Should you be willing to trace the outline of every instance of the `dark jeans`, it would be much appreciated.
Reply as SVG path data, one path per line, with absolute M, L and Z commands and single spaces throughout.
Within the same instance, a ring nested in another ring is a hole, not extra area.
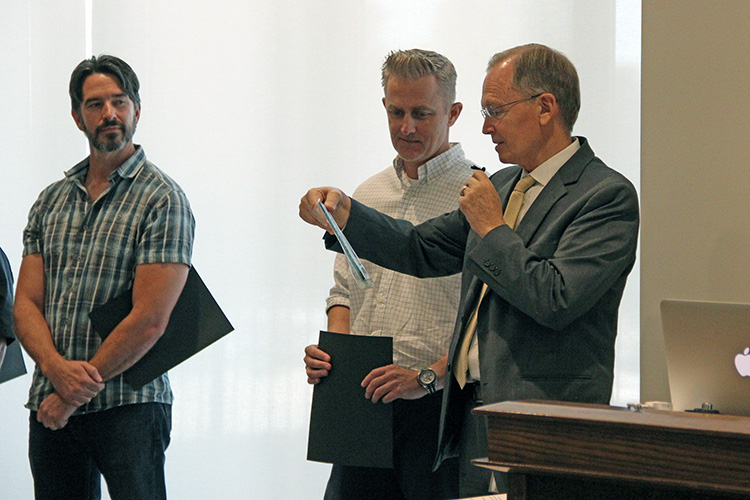
M 435 393 L 413 401 L 397 400 L 393 402 L 393 430 L 394 468 L 390 469 L 344 466 L 334 464 L 325 494 L 324 500 L 432 500 L 458 498 L 458 464 L 456 459 L 447 460 L 436 472 L 432 472 L 432 466 L 437 452 L 437 441 L 442 391 Z
M 166 486 L 164 474 L 165 451 L 170 442 L 171 422 L 171 405 L 157 403 L 143 403 L 123 406 L 103 411 L 71 417 L 65 427 L 56 431 L 49 430 L 36 420 L 36 412 L 30 412 L 29 456 L 34 483 L 36 500 L 99 500 L 101 496 L 100 475 L 104 476 L 112 500 L 152 500 L 166 499 Z

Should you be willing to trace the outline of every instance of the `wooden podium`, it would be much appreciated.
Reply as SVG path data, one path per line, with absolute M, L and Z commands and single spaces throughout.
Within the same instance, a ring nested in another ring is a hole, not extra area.
M 478 465 L 508 472 L 508 500 L 594 499 L 643 500 L 689 499 L 694 500 L 750 498 L 750 418 L 724 415 L 648 410 L 635 411 L 610 406 L 536 401 L 500 403 L 476 408 L 475 413 L 488 416 L 488 458 L 474 461 Z

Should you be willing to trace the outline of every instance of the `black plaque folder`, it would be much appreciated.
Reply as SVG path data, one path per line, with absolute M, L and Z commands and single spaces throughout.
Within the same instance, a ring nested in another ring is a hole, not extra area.
M 332 368 L 328 376 L 314 387 L 310 423 L 307 460 L 343 465 L 388 468 L 393 466 L 392 442 L 393 438 L 392 421 L 392 404 L 374 403 L 365 398 L 365 389 L 361 387 L 361 382 L 371 370 L 392 363 L 392 338 L 339 334 L 320 331 L 319 348 L 330 355 Z
M 232 331 L 232 326 L 205 285 L 195 269 L 191 267 L 183 290 L 171 314 L 170 319 L 163 335 L 143 357 L 124 373 L 125 380 L 136 390 L 203 349 Z M 132 308 L 132 289 L 91 311 L 89 317 L 96 332 L 104 339 L 128 315 Z
M 27 373 L 20 345 L 18 341 L 14 341 L 7 346 L 5 358 L 0 367 L 0 383 L 2 383 L 23 375 Z M 6 342 L 5 338 L 0 337 L 0 342 Z

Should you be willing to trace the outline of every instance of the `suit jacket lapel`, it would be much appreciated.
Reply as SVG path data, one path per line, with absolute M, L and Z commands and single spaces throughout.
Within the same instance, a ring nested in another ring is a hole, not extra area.
M 527 245 L 546 216 L 558 200 L 567 194 L 569 185 L 577 182 L 585 167 L 593 157 L 593 152 L 584 139 L 580 138 L 581 144 L 579 149 L 558 171 L 549 181 L 517 226 L 516 231 Z
M 544 188 L 517 226 L 515 230 L 517 234 L 521 237 L 525 245 L 528 244 L 536 231 L 542 223 L 546 215 L 558 200 L 567 194 L 567 188 L 559 179 L 556 174 Z

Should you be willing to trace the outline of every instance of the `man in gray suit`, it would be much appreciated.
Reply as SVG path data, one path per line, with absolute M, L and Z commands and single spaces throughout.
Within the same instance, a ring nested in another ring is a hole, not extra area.
M 543 45 L 531 44 L 498 53 L 490 61 L 482 92 L 483 133 L 491 136 L 501 162 L 516 165 L 501 170 L 491 177 L 477 170 L 459 192 L 459 210 L 416 226 L 381 215 L 334 188 L 312 188 L 300 201 L 300 217 L 327 229 L 312 210 L 317 200 L 322 200 L 361 257 L 397 271 L 421 277 L 443 276 L 462 270 L 461 301 L 449 354 L 441 416 L 439 449 L 436 464 L 457 453 L 462 464 L 461 496 L 487 494 L 491 473 L 470 465 L 469 459 L 487 456 L 486 421 L 470 414 L 476 405 L 531 398 L 608 404 L 611 395 L 618 310 L 627 276 L 634 265 L 639 221 L 637 193 L 631 183 L 596 157 L 585 138 L 571 136 L 581 102 L 576 69 L 565 56 Z M 520 178 L 533 177 L 516 213 L 509 217 L 508 200 Z M 468 330 L 468 361 L 458 360 Z M 338 249 L 329 233 L 327 247 Z M 468 370 L 455 368 L 468 362 Z

